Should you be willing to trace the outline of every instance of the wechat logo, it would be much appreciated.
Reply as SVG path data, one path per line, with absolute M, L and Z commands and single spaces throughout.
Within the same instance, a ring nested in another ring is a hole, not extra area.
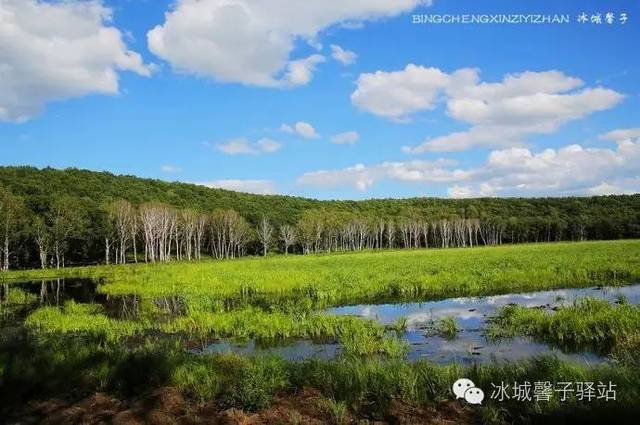
M 455 395 L 457 399 L 463 398 L 470 404 L 480 404 L 484 398 L 484 393 L 481 389 L 476 387 L 474 383 L 471 380 L 464 378 L 456 380 L 452 386 L 452 390 Z

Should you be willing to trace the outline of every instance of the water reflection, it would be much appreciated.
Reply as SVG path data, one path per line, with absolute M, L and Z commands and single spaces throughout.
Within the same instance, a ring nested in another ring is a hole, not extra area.
M 227 353 L 233 353 L 247 355 L 272 356 L 277 356 L 290 361 L 301 361 L 307 359 L 331 359 L 337 357 L 341 351 L 340 345 L 336 342 L 328 342 L 314 341 L 302 339 L 292 339 L 270 344 L 261 344 L 253 340 L 242 341 L 220 340 L 209 343 L 201 347 L 194 348 L 190 348 L 189 351 L 196 354 Z
M 477 328 L 483 324 L 486 317 L 495 314 L 498 309 L 510 304 L 515 304 L 527 307 L 536 307 L 548 309 L 555 309 L 561 306 L 573 303 L 578 298 L 590 297 L 602 299 L 611 302 L 615 302 L 623 295 L 629 303 L 636 304 L 640 303 L 640 285 L 619 287 L 600 287 L 556 290 L 481 297 L 468 297 L 452 298 L 438 301 L 390 304 L 365 304 L 331 308 L 326 310 L 329 314 L 342 315 L 351 315 L 376 320 L 384 324 L 390 324 L 403 317 L 407 319 L 409 330 L 423 328 L 433 321 L 450 316 L 454 317 L 462 329 Z
M 0 285 L 0 306 L 7 305 L 29 311 L 41 306 L 62 306 L 65 302 L 72 301 L 79 303 L 89 303 L 102 305 L 106 315 L 113 318 L 136 320 L 146 315 L 158 318 L 175 316 L 184 314 L 186 310 L 186 305 L 182 297 L 176 296 L 154 298 L 145 303 L 143 298 L 138 295 L 120 295 L 114 296 L 103 294 L 97 290 L 100 282 L 93 279 L 63 278 L 30 281 Z
M 374 320 L 386 325 L 391 324 L 402 318 L 407 319 L 407 330 L 403 337 L 410 345 L 409 358 L 414 360 L 424 358 L 440 363 L 460 362 L 467 363 L 498 361 L 513 361 L 541 354 L 552 354 L 564 359 L 595 363 L 605 361 L 601 354 L 585 350 L 581 351 L 576 347 L 554 347 L 527 337 L 518 337 L 502 340 L 488 340 L 483 333 L 487 318 L 495 314 L 499 308 L 512 304 L 535 308 L 541 308 L 550 311 L 572 303 L 579 298 L 592 297 L 616 303 L 623 297 L 631 304 L 640 304 L 640 285 L 621 287 L 600 287 L 556 290 L 482 297 L 462 297 L 429 302 L 371 305 L 357 305 L 332 308 L 326 310 L 328 314 L 351 315 Z M 455 339 L 444 338 L 427 331 L 433 324 L 444 317 L 453 317 L 460 331 Z
M 33 298 L 27 295 L 35 295 L 37 304 L 42 305 L 60 305 L 67 301 L 72 300 L 79 303 L 102 303 L 106 297 L 96 291 L 98 282 L 88 279 L 70 279 L 58 278 L 52 279 L 6 284 L 0 285 L 0 300 L 7 301 L 14 301 L 16 304 L 33 302 Z M 16 294 L 21 292 L 24 295 L 11 297 L 12 294 Z
M 487 319 L 496 313 L 499 308 L 512 304 L 544 309 L 550 311 L 574 302 L 577 298 L 592 297 L 618 303 L 623 298 L 632 304 L 640 304 L 640 285 L 620 287 L 600 287 L 576 289 L 566 289 L 482 297 L 464 297 L 425 302 L 386 304 L 365 304 L 336 307 L 325 310 L 328 314 L 351 315 L 374 320 L 386 325 L 392 324 L 402 318 L 406 318 L 407 330 L 400 335 L 410 347 L 407 356 L 408 360 L 426 359 L 439 363 L 479 363 L 497 361 L 514 361 L 542 354 L 551 354 L 567 360 L 595 363 L 605 361 L 603 354 L 571 347 L 557 348 L 524 336 L 496 341 L 487 339 L 484 334 Z M 98 281 L 83 279 L 52 279 L 42 281 L 5 284 L 0 285 L 0 323 L 16 323 L 16 317 L 25 317 L 27 312 L 39 306 L 59 306 L 68 301 L 101 304 L 109 317 L 134 320 L 145 318 L 156 320 L 167 320 L 186 313 L 186 301 L 180 296 L 145 299 L 136 295 L 108 296 L 97 291 Z M 342 350 L 336 341 L 313 341 L 300 339 L 284 341 L 266 346 L 251 340 L 243 342 L 224 340 L 188 345 L 190 352 L 205 353 L 235 352 L 241 354 L 276 355 L 294 361 L 310 358 L 328 359 L 338 356 Z M 453 317 L 460 331 L 455 339 L 448 339 L 437 335 L 430 331 L 432 324 L 445 317 Z

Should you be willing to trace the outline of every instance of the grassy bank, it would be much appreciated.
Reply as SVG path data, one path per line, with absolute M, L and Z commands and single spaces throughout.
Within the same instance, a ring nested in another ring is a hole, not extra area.
M 233 355 L 190 355 L 177 344 L 149 342 L 130 350 L 121 345 L 73 338 L 35 339 L 24 333 L 3 340 L 0 349 L 0 395 L 4 399 L 0 415 L 30 399 L 52 397 L 76 400 L 96 391 L 105 391 L 123 397 L 141 396 L 161 386 L 170 385 L 178 388 L 196 404 L 214 401 L 222 409 L 232 407 L 253 411 L 267 407 L 277 393 L 296 393 L 307 387 L 316 388 L 329 402 L 355 413 L 357 417 L 373 420 L 386 420 L 394 404 L 401 403 L 411 406 L 435 406 L 442 402 L 453 400 L 451 384 L 460 377 L 467 377 L 485 391 L 485 401 L 476 411 L 489 423 L 522 422 L 556 419 L 561 424 L 566 416 L 572 419 L 619 418 L 621 423 L 630 423 L 640 404 L 639 370 L 622 365 L 604 365 L 592 367 L 562 362 L 553 358 L 545 357 L 510 364 L 464 367 L 458 365 L 440 366 L 424 361 L 408 363 L 398 359 L 363 359 L 343 357 L 333 361 L 312 360 L 296 363 L 287 362 L 277 358 L 256 358 Z M 617 399 L 607 401 L 595 398 L 591 401 L 579 400 L 574 392 L 563 402 L 555 395 L 548 401 L 497 400 L 491 398 L 493 388 L 503 382 L 511 383 L 527 381 L 614 383 Z
M 493 322 L 503 337 L 522 333 L 563 342 L 616 343 L 613 352 L 616 363 L 593 366 L 572 364 L 548 357 L 513 363 L 465 367 L 458 364 L 439 366 L 425 361 L 409 362 L 403 357 L 406 347 L 398 337 L 407 324 L 402 319 L 386 328 L 371 320 L 345 316 L 330 316 L 317 310 L 324 306 L 353 302 L 421 299 L 495 294 L 569 287 L 640 282 L 640 241 L 625 241 L 523 245 L 461 249 L 369 252 L 346 254 L 276 257 L 146 265 L 101 266 L 55 270 L 14 271 L 2 274 L 4 281 L 61 277 L 101 278 L 99 291 L 116 300 L 123 295 L 136 313 L 122 318 L 109 310 L 108 304 L 86 304 L 69 301 L 59 306 L 38 306 L 38 297 L 17 286 L 11 289 L 0 307 L 1 313 L 29 304 L 35 308 L 23 322 L 10 323 L 14 316 L 8 313 L 6 322 L 17 328 L 0 336 L 0 397 L 6 410 L 22 406 L 24 401 L 55 396 L 74 400 L 100 390 L 126 397 L 136 397 L 164 385 L 177 387 L 196 405 L 211 401 L 220 409 L 234 407 L 254 411 L 269 405 L 277 393 L 296 394 L 311 386 L 321 392 L 325 409 L 335 418 L 348 416 L 373 420 L 387 420 L 399 402 L 417 409 L 453 401 L 449 387 L 459 377 L 471 378 L 485 393 L 485 402 L 474 410 L 487 422 L 565 421 L 567 417 L 593 420 L 617 418 L 620 423 L 633 423 L 640 409 L 638 352 L 639 307 L 584 301 L 552 313 L 509 306 Z M 327 338 L 341 342 L 343 352 L 336 360 L 291 362 L 276 358 L 229 355 L 196 355 L 185 351 L 185 338 L 248 338 L 267 341 L 291 338 Z M 617 387 L 618 398 L 612 401 L 594 400 L 588 403 L 571 395 L 567 401 L 491 401 L 492 384 L 523 381 L 613 382 Z M 458 329 L 450 316 L 437 323 L 437 333 L 455 339 Z M 169 304 L 178 307 L 174 310 L 164 308 Z
M 535 308 L 528 308 L 517 305 L 506 306 L 493 318 L 488 330 L 489 335 L 496 337 L 508 337 L 516 335 L 526 335 L 535 337 L 561 345 L 605 347 L 614 345 L 631 335 L 640 331 L 640 306 L 623 303 L 619 304 L 612 304 L 606 301 L 592 298 L 584 298 L 576 301 L 570 305 L 562 307 L 555 311 L 551 311 Z
M 41 307 L 30 314 L 25 323 L 28 328 L 45 334 L 83 334 L 112 340 L 151 333 L 177 334 L 201 338 L 237 337 L 268 341 L 289 338 L 336 338 L 350 351 L 362 354 L 381 353 L 395 355 L 402 353 L 402 344 L 385 333 L 382 326 L 372 321 L 357 318 L 326 315 L 316 310 L 322 306 L 356 301 L 406 299 L 469 295 L 484 295 L 506 292 L 599 284 L 618 284 L 640 280 L 640 240 L 567 244 L 545 244 L 466 249 L 376 252 L 336 255 L 279 257 L 230 261 L 144 265 L 102 266 L 62 270 L 68 275 L 84 277 L 102 275 L 106 282 L 98 288 L 109 295 L 135 294 L 138 311 L 135 317 L 125 319 L 109 316 L 101 305 L 87 305 L 70 302 L 58 307 Z M 165 315 L 153 301 L 158 296 L 179 297 L 185 305 L 179 314 Z M 53 271 L 12 272 L 11 277 L 45 276 Z M 510 316 L 502 318 L 504 331 L 515 330 L 515 325 L 507 326 Z M 457 330 L 449 326 L 441 331 L 453 338 Z M 521 316 L 541 313 L 515 310 Z M 15 298 L 20 293 L 17 289 L 9 292 Z
M 263 258 L 248 258 L 226 261 L 179 262 L 173 263 L 83 267 L 58 270 L 38 270 L 16 271 L 0 274 L 0 278 L 9 281 L 58 277 L 78 277 L 101 278 L 107 283 L 99 289 L 108 294 L 136 294 L 149 297 L 179 295 L 195 299 L 232 297 L 244 294 L 265 294 L 273 296 L 295 296 L 318 300 L 326 304 L 396 298 L 436 298 L 450 296 L 470 296 L 599 284 L 616 284 L 640 281 L 640 240 L 515 245 L 466 249 L 443 249 L 390 251 L 301 256 L 283 256 Z
M 282 257 L 214 262 L 96 267 L 62 270 L 82 277 L 102 275 L 106 282 L 98 288 L 109 295 L 136 294 L 139 311 L 135 318 L 120 319 L 108 316 L 101 305 L 85 305 L 69 302 L 62 306 L 39 308 L 26 319 L 28 328 L 47 333 L 80 333 L 105 337 L 110 340 L 151 332 L 217 337 L 234 337 L 270 340 L 295 337 L 301 338 L 334 337 L 348 345 L 359 346 L 361 352 L 375 351 L 375 346 L 388 353 L 401 351 L 397 343 L 384 336 L 384 329 L 374 322 L 354 318 L 329 316 L 315 311 L 320 307 L 342 302 L 439 297 L 458 295 L 477 295 L 607 283 L 612 284 L 640 281 L 640 240 L 570 244 L 529 245 L 466 249 L 377 252 L 328 256 Z M 152 299 L 161 296 L 178 296 L 184 303 L 183 311 L 176 315 L 164 316 Z M 22 277 L 49 274 L 49 270 L 23 272 Z M 22 276 L 17 271 L 12 276 Z
M 396 357 L 402 355 L 405 350 L 404 342 L 386 334 L 383 326 L 373 321 L 356 318 L 313 313 L 302 317 L 278 312 L 269 313 L 256 309 L 245 309 L 214 313 L 208 312 L 200 312 L 178 317 L 170 321 L 157 321 L 151 316 L 137 320 L 124 320 L 107 317 L 100 305 L 67 303 L 60 307 L 43 307 L 36 310 L 26 318 L 25 327 L 44 335 L 80 335 L 114 342 L 126 337 L 141 336 L 152 334 L 177 335 L 189 339 L 205 339 L 230 338 L 251 339 L 268 342 L 293 338 L 306 338 L 310 339 L 333 338 L 341 343 L 344 353 L 361 356 L 380 355 Z

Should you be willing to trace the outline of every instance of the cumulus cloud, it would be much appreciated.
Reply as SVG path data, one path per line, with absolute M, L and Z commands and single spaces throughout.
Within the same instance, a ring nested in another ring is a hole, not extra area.
M 330 141 L 335 144 L 355 144 L 359 139 L 359 135 L 357 131 L 349 131 L 341 133 L 331 136 Z
M 306 173 L 298 178 L 298 184 L 325 188 L 333 188 L 349 186 L 361 191 L 365 191 L 371 188 L 376 182 L 387 179 L 408 182 L 432 182 L 445 183 L 463 179 L 464 171 L 457 171 L 450 168 L 457 163 L 451 160 L 441 159 L 434 161 L 418 160 L 403 162 L 385 162 L 369 166 L 360 164 L 337 170 L 322 170 Z
M 607 195 L 618 194 L 624 192 L 619 187 L 605 182 L 600 184 L 592 187 L 587 190 L 588 193 L 592 195 Z
M 359 76 L 356 89 L 351 96 L 352 103 L 361 109 L 379 116 L 399 121 L 406 121 L 412 113 L 434 108 L 436 99 L 443 89 L 450 85 L 452 77 L 436 68 L 430 68 L 409 64 L 404 70 L 391 72 L 378 71 L 374 73 L 364 73 Z
M 240 154 L 249 155 L 255 155 L 271 153 L 278 151 L 283 146 L 280 142 L 267 138 L 263 138 L 253 143 L 245 138 L 235 138 L 216 145 L 215 148 L 224 153 L 232 155 Z
M 640 140 L 626 140 L 618 143 L 615 149 L 602 149 L 586 148 L 577 144 L 568 145 L 557 149 L 548 149 L 538 152 L 516 147 L 492 151 L 483 165 L 461 170 L 454 161 L 441 159 L 436 161 L 421 161 L 387 162 L 366 166 L 362 164 L 336 170 L 322 170 L 304 174 L 298 180 L 299 184 L 325 188 L 350 187 L 365 191 L 381 180 L 389 180 L 422 184 L 442 184 L 448 186 L 447 191 L 450 197 L 496 196 L 541 196 L 556 195 L 640 192 Z
M 293 134 L 300 136 L 307 139 L 316 139 L 320 137 L 320 136 L 312 125 L 306 122 L 300 121 L 292 125 L 284 123 L 281 125 L 280 130 L 286 133 Z
M 151 75 L 151 67 L 144 64 L 140 55 L 128 49 L 119 30 L 110 24 L 112 12 L 99 1 L 84 1 L 44 2 L 33 0 L 1 0 L 0 5 L 0 121 L 23 122 L 38 114 L 47 102 L 95 93 L 113 95 L 119 92 L 118 71 L 131 71 L 143 76 Z
M 450 198 L 466 198 L 473 197 L 474 192 L 471 186 L 465 186 L 455 185 L 447 188 L 447 193 Z
M 640 138 L 640 128 L 627 128 L 625 129 L 619 129 L 613 130 L 599 136 L 600 139 L 603 140 L 617 142 L 625 140 L 632 139 Z
M 147 37 L 149 49 L 155 54 L 167 61 L 177 70 L 209 77 L 219 81 L 271 87 L 277 87 L 306 84 L 310 81 L 313 67 L 321 61 L 321 55 L 316 55 L 303 59 L 290 57 L 298 40 L 305 40 L 315 45 L 319 44 L 317 37 L 322 30 L 334 25 L 346 23 L 358 23 L 393 16 L 412 10 L 417 6 L 429 4 L 431 0 L 346 0 L 329 2 L 324 0 L 177 0 L 175 6 L 165 14 L 165 21 L 148 32 Z
M 479 70 L 466 68 L 449 73 L 437 69 L 409 64 L 404 70 L 389 72 L 380 71 L 362 74 L 358 78 L 356 90 L 351 95 L 352 103 L 362 109 L 379 116 L 397 121 L 408 121 L 414 113 L 435 109 L 440 104 L 444 104 L 448 115 L 458 121 L 470 125 L 469 129 L 425 140 L 422 144 L 415 146 L 406 146 L 402 149 L 408 153 L 462 151 L 476 146 L 493 147 L 523 146 L 527 136 L 534 134 L 551 134 L 565 123 L 582 118 L 594 112 L 610 109 L 624 99 L 621 94 L 603 87 L 587 88 L 582 80 L 566 75 L 559 71 L 527 72 L 506 75 L 500 83 L 481 82 Z
M 338 45 L 333 44 L 330 46 L 332 54 L 332 57 L 339 62 L 344 65 L 350 65 L 356 62 L 357 56 L 355 52 L 348 50 L 344 49 Z
M 305 85 L 311 81 L 313 74 L 317 65 L 324 62 L 325 58 L 321 55 L 315 54 L 306 58 L 297 60 L 290 61 L 287 65 L 285 74 L 283 78 L 283 84 L 292 86 Z
M 266 180 L 253 180 L 231 179 L 224 179 L 220 180 L 216 180 L 205 182 L 193 182 L 196 184 L 212 188 L 218 188 L 241 192 L 260 194 L 264 195 L 276 193 L 276 186 L 272 181 Z

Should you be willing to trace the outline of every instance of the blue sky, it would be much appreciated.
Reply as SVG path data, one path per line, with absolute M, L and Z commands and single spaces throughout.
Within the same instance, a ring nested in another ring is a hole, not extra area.
M 83 168 L 268 193 L 291 194 L 319 198 L 522 196 L 640 192 L 640 55 L 636 52 L 640 33 L 640 3 L 628 1 L 465 1 L 375 0 L 364 6 L 355 1 L 333 2 L 309 1 L 306 10 L 292 0 L 233 0 L 246 15 L 223 15 L 218 0 L 69 2 L 65 3 L 10 0 L 0 5 L 14 15 L 0 32 L 0 111 L 0 164 Z M 569 14 L 569 24 L 412 24 L 412 14 L 444 15 L 511 14 Z M 577 23 L 576 18 L 583 12 L 588 15 L 614 13 L 614 24 Z M 352 54 L 334 59 L 332 44 Z M 56 13 L 57 24 L 38 25 Z M 256 3 L 266 4 L 272 13 L 264 13 Z M 254 23 L 246 16 L 265 16 Z M 629 18 L 625 25 L 620 22 L 622 12 Z

